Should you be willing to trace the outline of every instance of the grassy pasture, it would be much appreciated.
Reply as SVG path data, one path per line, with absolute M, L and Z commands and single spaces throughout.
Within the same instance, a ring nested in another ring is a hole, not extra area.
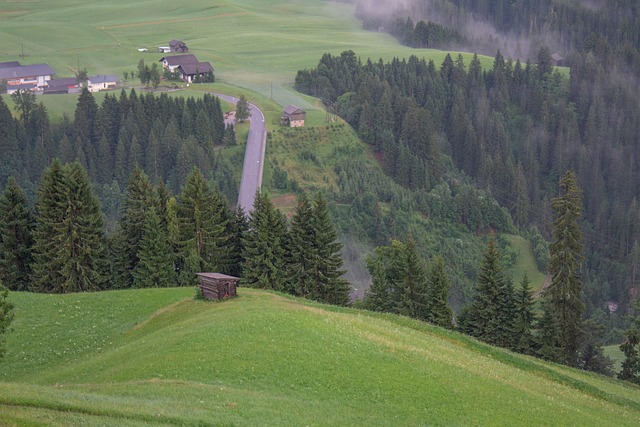
M 219 0 L 214 3 L 208 0 L 196 0 L 179 3 L 169 0 L 140 1 L 116 0 L 89 2 L 74 0 L 56 0 L 54 8 L 50 1 L 34 0 L 27 2 L 0 2 L 0 61 L 20 60 L 24 63 L 48 62 L 59 76 L 74 76 L 72 69 L 86 68 L 90 74 L 114 73 L 121 77 L 123 72 L 135 70 L 140 58 L 149 63 L 163 56 L 156 49 L 175 37 L 186 42 L 193 54 L 213 64 L 219 81 L 248 89 L 275 100 L 280 105 L 295 104 L 306 109 L 316 109 L 315 103 L 292 90 L 296 70 L 314 67 L 324 52 L 335 54 L 351 49 L 364 59 L 407 57 L 413 54 L 433 59 L 439 65 L 447 54 L 443 51 L 410 49 L 401 46 L 389 35 L 361 30 L 361 25 L 353 15 L 353 5 L 338 2 L 317 0 Z M 484 65 L 491 65 L 492 58 L 482 57 Z M 150 50 L 145 53 L 137 52 L 141 46 Z M 26 58 L 19 58 L 23 48 Z M 465 54 L 468 63 L 472 55 Z
M 241 289 L 239 298 L 222 303 L 207 303 L 191 299 L 192 288 L 116 291 L 88 294 L 55 295 L 11 294 L 19 314 L 8 340 L 8 352 L 0 368 L 0 424 L 43 425 L 462 425 L 634 425 L 640 422 L 640 389 L 630 385 L 494 349 L 469 338 L 405 318 L 331 307 L 257 290 Z M 61 352 L 61 343 L 81 342 L 78 351 Z
M 511 235 L 506 237 L 511 247 L 518 252 L 518 257 L 513 267 L 512 274 L 513 281 L 515 286 L 519 287 L 525 272 L 528 276 L 531 288 L 535 292 L 541 290 L 545 280 L 545 274 L 538 270 L 532 248 L 530 242 L 526 239 L 520 236 Z

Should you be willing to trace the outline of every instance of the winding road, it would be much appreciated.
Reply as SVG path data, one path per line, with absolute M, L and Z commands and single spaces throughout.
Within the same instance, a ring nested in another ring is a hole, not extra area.
M 264 113 L 253 104 L 249 103 L 250 121 L 250 127 L 247 139 L 244 161 L 238 199 L 238 206 L 242 207 L 245 213 L 249 213 L 253 208 L 255 194 L 261 187 L 263 173 L 267 134 Z M 226 95 L 214 93 L 214 95 L 221 99 L 233 104 L 237 104 L 238 98 Z

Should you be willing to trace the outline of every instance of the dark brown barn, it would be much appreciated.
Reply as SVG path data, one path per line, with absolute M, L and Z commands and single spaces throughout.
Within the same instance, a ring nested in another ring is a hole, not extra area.
M 281 125 L 288 125 L 291 127 L 303 127 L 306 117 L 306 112 L 303 110 L 293 105 L 289 105 L 284 109 L 283 114 L 281 118 Z
M 220 300 L 231 297 L 235 297 L 237 294 L 236 290 L 239 278 L 218 273 L 196 273 L 199 278 L 199 286 L 202 291 L 204 298 L 208 300 Z

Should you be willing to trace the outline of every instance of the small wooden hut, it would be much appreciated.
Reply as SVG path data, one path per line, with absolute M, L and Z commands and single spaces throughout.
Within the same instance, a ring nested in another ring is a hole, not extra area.
M 281 125 L 287 125 L 291 127 L 303 127 L 306 117 L 306 112 L 303 110 L 293 105 L 289 105 L 284 109 L 283 114 L 281 118 Z
M 219 273 L 196 273 L 199 278 L 199 286 L 202 291 L 204 298 L 208 300 L 221 300 L 230 297 L 234 297 L 237 295 L 236 291 L 237 285 L 240 279 L 237 277 L 227 275 Z

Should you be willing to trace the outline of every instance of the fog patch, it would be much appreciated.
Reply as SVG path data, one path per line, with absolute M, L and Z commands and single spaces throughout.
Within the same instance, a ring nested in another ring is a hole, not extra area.
M 410 17 L 414 24 L 421 20 L 428 21 L 456 30 L 466 39 L 467 43 L 455 45 L 455 50 L 475 52 L 494 56 L 498 48 L 504 56 L 524 61 L 528 60 L 535 61 L 540 47 L 548 46 L 552 53 L 558 52 L 564 57 L 560 34 L 554 31 L 547 31 L 542 34 L 528 35 L 502 32 L 496 29 L 492 23 L 473 14 L 462 10 L 445 0 L 425 0 L 421 1 L 403 0 L 355 0 L 357 13 L 371 17 L 391 19 L 393 17 L 405 18 Z M 587 7 L 598 7 L 604 0 L 580 0 Z

